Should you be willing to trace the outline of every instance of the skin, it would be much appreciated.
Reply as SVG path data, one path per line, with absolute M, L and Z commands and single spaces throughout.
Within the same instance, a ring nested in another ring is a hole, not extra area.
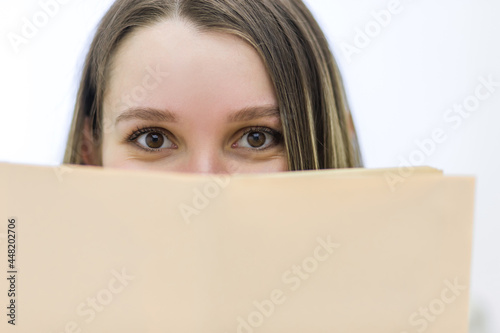
M 274 89 L 264 64 L 256 51 L 247 43 L 234 35 L 218 32 L 200 32 L 188 22 L 178 19 L 170 19 L 146 28 L 138 29 L 126 38 L 117 51 L 110 68 L 103 112 L 104 126 L 102 152 L 103 167 L 197 173 L 261 173 L 287 171 L 287 162 L 284 145 L 280 133 L 282 129 Z M 139 128 L 154 128 L 148 132 L 130 136 Z M 156 114 L 164 119 L 147 119 Z M 156 151 L 147 151 L 148 148 L 156 148 Z M 138 119 L 136 115 L 142 115 L 144 119 Z

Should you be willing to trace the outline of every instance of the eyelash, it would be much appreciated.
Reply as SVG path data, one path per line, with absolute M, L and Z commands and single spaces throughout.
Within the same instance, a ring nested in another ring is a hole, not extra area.
M 283 136 L 281 132 L 267 127 L 257 126 L 248 128 L 244 133 L 243 133 L 241 137 L 253 132 L 264 132 L 269 134 L 273 136 L 275 142 L 267 147 L 265 148 L 246 148 L 253 151 L 263 151 L 271 148 L 275 146 L 280 144 L 282 142 Z
M 250 133 L 255 132 L 264 132 L 269 134 L 273 136 L 275 141 L 274 143 L 265 148 L 246 148 L 253 151 L 263 151 L 273 147 L 280 144 L 283 140 L 283 136 L 281 132 L 267 127 L 256 126 L 248 128 L 242 135 L 240 139 L 244 136 Z M 161 133 L 166 136 L 170 140 L 171 133 L 161 128 L 151 127 L 137 127 L 133 132 L 129 134 L 125 137 L 125 141 L 135 143 L 136 139 L 140 137 L 142 134 L 146 134 L 152 132 L 157 132 Z M 154 153 L 162 150 L 162 148 L 157 149 L 151 148 L 147 148 L 137 145 L 141 149 L 147 152 Z

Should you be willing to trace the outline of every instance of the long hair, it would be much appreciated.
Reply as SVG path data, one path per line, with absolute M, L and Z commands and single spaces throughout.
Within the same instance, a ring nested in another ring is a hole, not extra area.
M 107 82 L 108 67 L 121 41 L 134 30 L 172 18 L 181 18 L 189 21 L 202 31 L 216 31 L 236 35 L 248 42 L 260 55 L 270 76 L 276 92 L 283 130 L 283 135 L 289 171 L 339 168 L 362 167 L 362 161 L 357 139 L 339 69 L 330 49 L 326 38 L 313 16 L 301 0 L 116 0 L 101 21 L 87 56 L 78 93 L 64 159 L 66 164 L 84 164 L 82 157 L 84 119 L 89 118 L 91 125 L 91 139 L 98 154 L 97 163 L 102 165 L 101 154 L 103 119 L 103 100 Z

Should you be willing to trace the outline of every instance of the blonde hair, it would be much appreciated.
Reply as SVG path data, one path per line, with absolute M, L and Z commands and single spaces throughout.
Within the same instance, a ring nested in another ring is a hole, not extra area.
M 82 158 L 82 149 L 84 149 L 83 126 L 86 118 L 90 119 L 92 143 L 98 152 L 97 163 L 102 165 L 101 158 L 103 98 L 106 84 L 108 66 L 120 43 L 132 30 L 150 26 L 160 21 L 175 17 L 186 19 L 201 30 L 218 31 L 237 35 L 253 46 L 263 59 L 275 88 L 283 129 L 284 142 L 290 171 L 358 167 L 363 166 L 357 138 L 339 70 L 324 34 L 310 12 L 301 0 L 116 0 L 101 21 L 89 50 L 84 67 L 64 159 L 66 164 L 85 164 Z

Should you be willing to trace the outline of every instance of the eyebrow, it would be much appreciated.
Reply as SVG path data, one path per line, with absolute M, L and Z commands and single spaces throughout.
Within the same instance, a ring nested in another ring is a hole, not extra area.
M 177 116 L 169 110 L 165 110 L 161 111 L 156 109 L 150 108 L 132 108 L 122 113 L 116 118 L 115 124 L 116 126 L 119 122 L 134 119 L 138 119 L 147 121 L 162 122 L 174 122 L 172 123 L 178 122 Z
M 229 115 L 227 121 L 230 122 L 243 122 L 261 118 L 271 117 L 280 118 L 280 114 L 278 106 L 269 105 L 265 105 L 267 106 L 248 107 L 238 111 Z
M 174 112 L 167 110 L 160 110 L 152 108 L 132 108 L 124 112 L 118 116 L 115 122 L 115 125 L 122 121 L 134 119 L 157 122 L 170 122 L 174 123 L 178 122 L 178 117 Z M 227 119 L 228 122 L 242 122 L 254 120 L 256 119 L 269 117 L 280 118 L 279 107 L 272 105 L 265 105 L 263 106 L 247 107 L 229 115 Z

